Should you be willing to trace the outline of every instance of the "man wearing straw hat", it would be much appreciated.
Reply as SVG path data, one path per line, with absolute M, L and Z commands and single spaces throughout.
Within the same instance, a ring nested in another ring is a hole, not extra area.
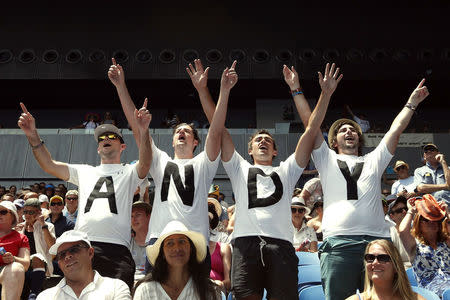
M 404 107 L 394 120 L 389 130 L 375 150 L 362 156 L 363 137 L 360 126 L 352 120 L 346 119 L 340 119 L 333 123 L 328 133 L 328 145 L 320 135 L 317 136 L 312 157 L 320 175 L 324 196 L 324 213 L 322 226 L 324 237 L 324 241 L 319 250 L 321 268 L 322 282 L 327 299 L 345 299 L 353 294 L 356 289 L 363 289 L 363 256 L 367 243 L 378 238 L 390 238 L 389 225 L 385 220 L 383 208 L 379 199 L 381 188 L 381 177 L 395 151 L 400 135 L 407 126 L 417 107 L 429 94 L 423 79 L 413 92 Z

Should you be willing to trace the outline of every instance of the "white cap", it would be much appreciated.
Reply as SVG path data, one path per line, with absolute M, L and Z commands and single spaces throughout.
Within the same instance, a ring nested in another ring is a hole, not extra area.
M 43 194 L 39 195 L 39 199 L 38 197 L 40 203 L 49 202 L 49 200 L 47 196 Z
M 13 222 L 13 225 L 17 224 L 19 221 L 18 215 L 17 213 L 17 209 L 14 203 L 13 202 L 4 200 L 0 202 L 0 206 L 1 206 L 7 209 L 12 212 L 15 217 L 15 222 Z
M 81 231 L 74 230 L 70 230 L 65 232 L 58 238 L 57 237 L 55 244 L 49 249 L 49 253 L 53 255 L 56 255 L 59 247 L 60 246 L 64 243 L 68 243 L 73 242 L 82 241 L 86 242 L 91 248 L 91 244 L 88 238 L 87 234 Z

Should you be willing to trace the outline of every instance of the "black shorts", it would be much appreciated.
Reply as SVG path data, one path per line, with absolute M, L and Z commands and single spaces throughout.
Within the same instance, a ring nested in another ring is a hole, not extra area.
M 129 250 L 126 246 L 117 244 L 98 242 L 91 242 L 92 246 L 94 249 L 93 269 L 99 272 L 102 276 L 121 279 L 123 281 L 132 289 L 134 284 L 135 263 Z
M 232 290 L 237 299 L 249 296 L 255 294 L 263 295 L 263 289 L 267 289 L 267 299 L 274 298 L 282 300 L 285 299 L 292 300 L 298 300 L 298 292 L 297 288 L 298 282 L 298 258 L 295 253 L 295 249 L 290 242 L 284 240 L 266 237 L 250 236 L 246 237 L 235 238 L 232 256 L 232 267 L 231 274 Z M 262 239 L 265 241 L 265 245 L 261 247 Z

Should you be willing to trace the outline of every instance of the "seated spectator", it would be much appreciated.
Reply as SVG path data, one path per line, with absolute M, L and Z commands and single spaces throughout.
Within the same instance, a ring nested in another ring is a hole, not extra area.
M 15 185 L 11 185 L 9 188 L 9 193 L 11 193 L 15 198 L 17 191 L 17 187 Z
M 60 189 L 62 193 L 62 195 L 59 195 L 64 198 L 64 197 L 67 192 L 67 187 L 63 184 L 61 183 L 56 187 L 60 188 Z
M 387 216 L 386 218 L 394 224 L 390 229 L 391 240 L 398 250 L 405 268 L 406 270 L 412 266 L 409 260 L 409 256 L 404 247 L 399 235 L 399 227 L 408 210 L 407 203 L 407 199 L 402 196 L 398 196 L 394 201 L 389 204 L 388 209 Z
M 357 291 L 355 295 L 350 296 L 347 300 L 376 299 L 427 300 L 421 296 L 413 292 L 401 260 L 399 253 L 393 244 L 386 240 L 379 239 L 373 241 L 368 244 L 364 255 L 365 266 L 364 293 Z
M 98 122 L 99 122 L 99 115 L 95 113 L 87 113 L 85 117 L 85 122 L 84 122 L 81 124 L 72 127 L 69 129 L 81 128 L 90 129 L 94 129 L 100 125 Z
M 294 234 L 293 239 L 293 245 L 296 251 L 313 252 L 317 252 L 317 247 L 318 243 L 316 234 L 314 230 L 306 225 L 306 220 L 304 216 L 310 213 L 310 209 L 305 205 L 304 200 L 300 198 L 294 197 L 291 203 L 292 221 Z
M 39 193 L 40 191 L 40 187 L 39 183 L 35 183 L 32 185 L 30 185 L 30 189 L 32 192 Z
M 60 235 L 66 231 L 74 229 L 75 224 L 64 216 L 62 212 L 64 205 L 64 201 L 62 197 L 55 195 L 50 200 L 50 213 L 45 221 L 53 224 L 55 229 L 55 235 L 57 239 Z
M 49 199 L 53 196 L 55 192 L 55 188 L 53 184 L 47 184 L 45 187 L 45 193 L 44 193 L 48 198 Z
M 38 196 L 30 195 L 31 193 L 29 193 L 24 197 L 24 200 L 29 200 L 27 199 L 38 197 L 41 207 L 41 211 L 42 215 L 46 218 L 50 213 L 49 206 L 49 198 L 47 195 L 43 194 L 42 194 Z M 34 193 L 32 193 L 32 194 L 36 194 Z
M 50 254 L 54 255 L 57 262 L 65 277 L 54 287 L 44 290 L 37 298 L 37 300 L 58 299 L 131 299 L 129 287 L 121 280 L 105 277 L 103 277 L 96 271 L 92 267 L 92 260 L 94 255 L 94 251 L 86 234 L 79 231 L 72 230 L 64 232 L 57 240 L 55 244 L 49 249 Z
M 37 193 L 41 194 L 45 194 L 45 189 L 46 183 L 44 182 L 40 182 L 39 185 L 39 192 Z
M 25 202 L 23 199 L 15 199 L 13 203 L 15 204 L 18 216 L 17 224 L 22 222 L 24 221 L 23 216 L 23 210 Z
M 318 201 L 322 199 L 323 195 L 322 187 L 320 182 L 320 178 L 316 177 L 317 178 L 313 178 L 306 182 L 300 194 L 300 198 L 304 199 L 304 201 L 307 207 L 311 209 L 316 201 Z
M 219 230 L 219 226 L 222 225 L 220 219 L 221 219 L 221 215 L 223 212 L 223 208 L 220 204 L 215 198 L 209 197 L 208 198 L 208 213 L 210 221 L 211 226 L 211 218 L 214 216 L 218 216 L 218 221 L 216 225 L 214 222 L 214 227 L 212 228 L 210 227 L 210 239 L 214 242 L 229 243 L 229 236 L 225 229 L 225 231 L 223 231 Z M 211 214 L 214 213 L 214 215 Z
M 37 198 L 31 198 L 26 201 L 24 207 L 24 215 L 25 221 L 17 225 L 16 230 L 27 236 L 30 245 L 31 263 L 31 267 L 26 274 L 24 294 L 27 294 L 30 289 L 33 295 L 38 295 L 42 289 L 43 282 L 46 275 L 49 276 L 53 273 L 52 257 L 49 253 L 49 249 L 55 242 L 55 232 L 54 225 L 44 221 L 44 217 L 41 213 L 40 203 Z
M 2 197 L 5 193 L 6 195 L 6 188 L 4 186 L 0 186 L 0 197 Z
M 312 215 L 316 214 L 315 215 L 312 219 L 307 222 L 307 226 L 313 228 L 316 233 L 316 234 L 318 241 L 323 241 L 322 223 L 323 213 L 323 200 L 321 199 L 314 203 L 313 207 L 310 214 Z
M 111 124 L 117 126 L 115 119 L 113 119 L 112 113 L 108 111 L 106 112 L 105 113 L 103 119 L 101 122 L 101 124 Z
M 6 193 L 1 197 L 1 201 L 6 201 L 13 202 L 15 199 L 14 195 L 8 192 Z
M 407 199 L 414 196 L 414 192 L 415 186 L 414 181 L 414 177 L 409 175 L 409 166 L 405 161 L 397 160 L 394 166 L 394 170 L 397 175 L 398 180 L 393 183 L 391 187 L 391 194 L 394 194 L 398 196 L 403 196 Z
M 75 224 L 77 219 L 78 211 L 78 191 L 76 190 L 68 190 L 65 196 L 65 201 L 66 205 L 64 209 L 63 208 L 63 213 L 66 218 L 71 221 Z
M 54 195 L 60 196 L 62 198 L 66 197 L 65 196 L 66 191 L 62 188 L 58 186 L 56 187 L 55 187 L 54 191 Z
M 131 222 L 131 227 L 134 232 L 134 236 L 132 236 L 130 244 L 130 251 L 136 266 L 135 279 L 141 275 L 145 275 L 146 251 L 145 253 L 146 243 L 146 238 L 148 231 L 148 225 L 151 217 L 151 213 L 152 209 L 151 205 L 142 201 L 138 201 L 133 203 L 132 207 Z
M 208 204 L 210 231 L 209 251 L 211 258 L 211 266 L 210 277 L 222 290 L 226 294 L 231 288 L 230 272 L 231 270 L 231 249 L 229 244 L 216 241 L 218 240 L 217 235 L 224 232 L 215 231 L 219 223 L 220 218 L 219 216 L 222 212 L 222 208 L 219 202 L 212 198 L 208 198 Z
M 449 213 L 445 211 L 447 207 L 444 201 L 438 203 L 431 194 L 427 194 L 422 197 L 412 198 L 408 200 L 410 206 L 406 215 L 401 222 L 399 229 L 400 238 L 408 254 L 418 280 L 419 286 L 432 291 L 442 297 L 443 292 L 448 288 L 450 280 L 450 248 L 446 242 L 446 238 L 442 231 L 442 220 Z M 413 225 L 411 230 L 411 221 Z
M 211 281 L 208 275 L 202 269 L 202 263 L 206 256 L 206 250 L 205 239 L 201 233 L 188 230 L 185 225 L 178 221 L 174 220 L 167 224 L 159 237 L 153 245 L 147 247 L 147 256 L 153 267 L 152 271 L 141 281 L 137 283 L 135 290 L 133 299 L 137 300 L 146 299 L 161 299 L 163 300 L 176 299 L 209 300 L 220 299 L 220 292 L 216 285 Z
M 1 299 L 19 299 L 23 287 L 25 272 L 28 268 L 30 263 L 30 258 L 29 243 L 27 237 L 13 230 L 17 222 L 18 218 L 15 205 L 8 201 L 2 201 L 0 204 L 0 247 L 4 247 L 4 252 L 0 256 L 0 284 L 2 288 Z
M 428 144 L 423 147 L 423 158 L 426 164 L 421 167 L 416 169 L 414 173 L 414 183 L 416 186 L 416 192 L 422 194 L 426 193 L 431 194 L 437 199 L 446 201 L 448 206 L 450 203 L 450 170 L 445 159 L 444 155 L 440 153 L 436 145 L 432 144 Z
M 345 108 L 348 114 L 350 114 L 354 121 L 356 121 L 359 125 L 361 127 L 362 133 L 366 133 L 369 132 L 370 128 L 370 122 L 369 122 L 367 117 L 363 114 L 360 114 L 359 117 L 353 113 L 348 105 L 345 105 Z

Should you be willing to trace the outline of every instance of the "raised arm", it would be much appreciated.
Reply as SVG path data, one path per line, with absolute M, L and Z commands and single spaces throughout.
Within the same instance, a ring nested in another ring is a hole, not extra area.
M 295 157 L 298 165 L 303 168 L 307 165 L 313 148 L 317 142 L 319 136 L 322 142 L 320 128 L 326 113 L 331 96 L 344 75 L 339 75 L 339 68 L 335 69 L 335 64 L 333 63 L 330 70 L 330 66 L 328 63 L 326 66 L 324 75 L 318 72 L 319 81 L 322 91 L 320 95 L 319 100 L 310 118 L 304 133 L 300 138 L 295 151 Z
M 450 188 L 450 170 L 448 167 L 444 154 L 440 154 L 442 153 L 436 155 L 436 157 L 437 161 L 441 163 L 443 169 L 444 175 L 446 182 L 442 184 L 424 184 L 422 183 L 417 185 L 417 192 L 422 194 L 429 193 L 433 193 L 437 191 L 445 190 L 449 190 Z
M 125 76 L 124 71 L 121 65 L 117 64 L 114 58 L 112 58 L 112 64 L 108 71 L 108 77 L 113 84 L 116 88 L 120 101 L 123 111 L 126 117 L 127 121 L 131 127 L 135 140 L 139 149 L 140 145 L 140 140 L 139 131 L 137 128 L 138 125 L 134 117 L 134 113 L 136 109 L 136 107 L 128 91 L 125 81 Z
M 40 137 L 37 131 L 34 117 L 30 113 L 22 102 L 19 103 L 22 109 L 22 113 L 18 121 L 18 126 L 22 129 L 26 136 L 29 142 L 32 149 L 33 154 L 36 160 L 40 166 L 45 172 L 62 180 L 67 181 L 70 176 L 68 167 L 66 163 L 58 162 L 53 160 L 49 152 Z
M 150 140 L 149 129 L 149 125 L 151 121 L 152 116 L 147 109 L 147 105 L 148 101 L 146 98 L 142 107 L 139 111 L 135 108 L 134 115 L 134 122 L 136 123 L 139 134 L 139 160 L 136 167 L 140 180 L 146 177 L 149 171 L 151 165 L 152 159 L 152 149 Z
M 299 76 L 293 65 L 290 70 L 286 65 L 283 65 L 283 73 L 285 82 L 287 83 L 290 89 L 295 105 L 300 117 L 305 129 L 307 127 L 311 114 L 311 110 L 307 101 L 303 93 L 301 86 L 299 82 Z
M 222 135 L 226 118 L 228 103 L 229 95 L 231 90 L 237 82 L 238 77 L 235 71 L 235 67 L 236 61 L 235 61 L 230 69 L 228 67 L 223 71 L 221 79 L 221 84 L 219 97 L 216 108 L 211 121 L 210 126 L 206 140 L 206 151 L 208 158 L 212 161 L 216 159 L 220 152 Z
M 185 68 L 190 77 L 192 82 L 198 93 L 203 110 L 210 124 L 212 124 L 213 115 L 216 109 L 214 102 L 207 86 L 207 83 L 209 67 L 204 69 L 199 58 L 194 61 L 194 66 L 191 64 L 189 64 L 189 68 Z M 223 161 L 229 161 L 233 155 L 235 148 L 231 136 L 226 128 L 224 128 L 221 137 L 221 157 Z M 234 71 L 233 65 L 228 71 Z M 233 63 L 234 67 L 236 64 L 234 61 Z
M 417 209 L 414 203 L 415 198 L 409 198 L 408 201 L 408 212 L 402 220 L 399 226 L 399 235 L 405 249 L 409 256 L 411 261 L 413 260 L 413 256 L 416 245 L 415 239 L 411 233 L 411 225 L 415 215 L 417 213 Z
M 411 118 L 417 107 L 429 94 L 426 85 L 424 87 L 425 79 L 422 80 L 410 96 L 405 106 L 396 117 L 393 122 L 387 134 L 383 138 L 387 146 L 390 153 L 394 154 L 401 134 L 406 128 L 409 123 Z

